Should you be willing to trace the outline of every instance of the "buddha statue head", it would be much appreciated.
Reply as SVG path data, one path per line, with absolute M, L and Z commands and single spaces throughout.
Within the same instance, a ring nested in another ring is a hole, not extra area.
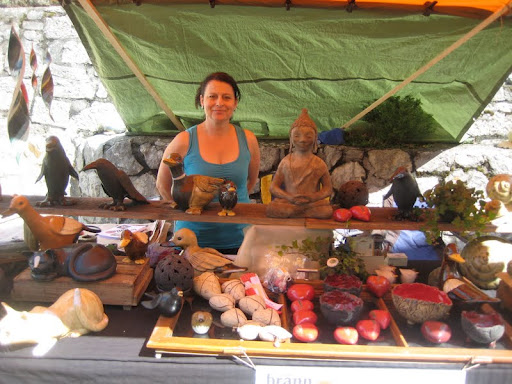
M 294 152 L 293 151 L 296 145 L 294 132 L 299 129 L 304 130 L 312 130 L 314 136 L 314 140 L 312 148 L 312 152 L 316 152 L 317 148 L 317 142 L 318 134 L 316 125 L 313 120 L 309 116 L 307 108 L 303 108 L 301 113 L 297 119 L 292 123 L 289 133 L 290 143 L 290 152 Z

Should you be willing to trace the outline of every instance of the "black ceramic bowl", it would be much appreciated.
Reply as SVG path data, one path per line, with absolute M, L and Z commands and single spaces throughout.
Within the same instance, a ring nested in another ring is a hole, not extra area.
M 337 290 L 331 290 L 333 291 L 324 292 L 320 297 L 320 308 L 323 315 L 330 324 L 339 325 L 345 325 L 354 324 L 360 317 L 363 307 L 363 300 L 357 296 L 353 295 L 349 293 Z

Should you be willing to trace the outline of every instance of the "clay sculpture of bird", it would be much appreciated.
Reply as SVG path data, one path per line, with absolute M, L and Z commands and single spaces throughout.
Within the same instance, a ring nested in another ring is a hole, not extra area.
M 178 153 L 173 153 L 167 159 L 162 160 L 170 169 L 173 181 L 171 190 L 171 194 L 174 201 L 170 204 L 173 208 L 177 207 L 189 214 L 200 215 L 202 211 L 213 199 L 218 192 L 220 187 L 226 182 L 225 179 L 212 177 L 203 175 L 186 175 L 184 171 L 183 159 Z
M 41 206 L 66 205 L 72 205 L 73 203 L 65 199 L 66 191 L 70 176 L 78 180 L 78 174 L 71 164 L 59 140 L 56 136 L 49 136 L 46 141 L 46 153 L 41 167 L 41 171 L 36 181 L 36 184 L 44 175 L 47 188 L 46 200 L 36 203 L 36 205 Z
M 171 240 L 173 244 L 182 248 L 183 250 L 183 256 L 188 260 L 195 270 L 200 272 L 211 271 L 221 273 L 231 273 L 235 271 L 243 271 L 247 269 L 234 266 L 231 260 L 227 258 L 221 253 L 215 249 L 211 248 L 203 248 L 198 245 L 196 234 L 191 230 L 187 228 L 182 228 L 175 232 Z
M 413 207 L 418 197 L 423 200 L 423 198 L 416 181 L 413 175 L 404 167 L 400 165 L 391 177 L 391 182 L 392 184 L 390 189 L 383 197 L 383 201 L 392 196 L 398 208 L 398 212 L 394 217 L 395 220 L 402 220 L 407 219 L 417 221 L 418 217 L 413 212 Z
M 444 248 L 442 262 L 440 267 L 431 272 L 429 276 L 429 283 L 436 284 L 439 289 L 447 293 L 454 302 L 466 306 L 479 305 L 485 303 L 494 303 L 501 300 L 490 297 L 464 277 L 459 268 L 460 264 L 465 263 L 465 259 L 459 254 L 457 247 L 454 243 L 450 243 Z
M 22 218 L 40 244 L 40 249 L 44 250 L 52 248 L 59 248 L 76 242 L 76 241 L 83 230 L 95 233 L 101 232 L 99 228 L 84 225 L 78 221 L 67 217 L 51 215 L 45 216 L 41 216 L 32 206 L 25 196 L 15 195 L 11 200 L 9 208 L 2 213 L 2 218 L 16 213 Z
M 133 204 L 147 204 L 149 203 L 143 195 L 138 192 L 132 183 L 128 175 L 123 171 L 119 169 L 112 163 L 104 158 L 100 158 L 85 166 L 82 170 L 85 171 L 95 169 L 101 182 L 104 192 L 114 200 L 111 204 L 105 203 L 98 206 L 103 209 L 107 209 L 115 211 L 123 211 L 127 209 L 124 203 L 124 198 L 128 198 L 131 199 Z
M 237 189 L 235 183 L 229 180 L 220 187 L 219 194 L 219 202 L 222 208 L 222 210 L 217 214 L 220 216 L 235 216 L 235 212 L 233 210 L 237 203 L 238 199 L 237 193 Z
M 121 234 L 121 240 L 119 244 L 119 248 L 124 248 L 127 257 L 122 260 L 123 262 L 128 263 L 134 262 L 136 264 L 144 264 L 146 252 L 149 244 L 149 238 L 146 232 L 132 232 L 129 230 L 124 230 Z

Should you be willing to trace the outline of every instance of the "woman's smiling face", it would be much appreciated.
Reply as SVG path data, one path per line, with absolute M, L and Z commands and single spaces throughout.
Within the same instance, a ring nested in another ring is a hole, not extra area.
M 238 102 L 235 97 L 234 90 L 230 84 L 216 80 L 212 80 L 206 85 L 204 93 L 200 98 L 201 104 L 204 107 L 206 118 L 218 121 L 230 121 L 234 111 L 237 106 Z

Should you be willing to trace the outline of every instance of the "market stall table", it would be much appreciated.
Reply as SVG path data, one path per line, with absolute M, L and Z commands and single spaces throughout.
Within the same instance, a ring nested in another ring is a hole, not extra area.
M 256 370 L 230 357 L 167 355 L 159 359 L 154 357 L 153 352 L 144 346 L 159 316 L 158 311 L 145 309 L 140 305 L 127 312 L 119 306 L 106 306 L 105 310 L 109 318 L 109 325 L 101 332 L 74 338 L 61 339 L 45 357 L 36 358 L 31 356 L 32 347 L 0 347 L 0 383 L 29 383 L 33 382 L 54 384 L 76 382 L 140 383 L 144 382 L 159 383 L 195 383 L 199 382 L 218 383 L 253 383 L 256 379 Z M 464 369 L 465 364 L 436 364 L 366 361 L 339 361 L 271 359 L 251 358 L 257 369 L 278 366 L 318 368 L 404 368 L 413 374 L 417 374 L 417 369 L 429 370 L 444 369 L 454 370 L 458 372 Z M 498 364 L 473 366 L 468 364 L 465 374 L 467 383 L 509 383 L 512 376 L 512 364 Z M 357 370 L 359 377 L 363 378 L 365 370 Z M 27 308 L 31 308 L 27 303 L 22 303 Z M 400 382 L 400 377 L 396 377 L 396 383 Z
M 156 326 L 160 316 L 157 310 L 147 310 L 139 305 L 126 312 L 121 306 L 106 305 L 106 312 L 110 319 L 108 327 L 101 332 L 74 339 L 61 339 L 45 357 L 33 359 L 30 347 L 0 348 L 0 380 L 10 383 L 38 381 L 56 383 L 73 381 L 84 382 L 153 382 L 178 383 L 203 381 L 228 383 L 253 382 L 261 378 L 261 366 L 270 369 L 274 366 L 296 367 L 297 372 L 306 367 L 314 374 L 316 368 L 335 368 L 339 370 L 353 368 L 367 368 L 356 373 L 363 381 L 370 367 L 382 369 L 391 368 L 405 368 L 410 375 L 399 373 L 394 382 L 398 382 L 402 378 L 418 377 L 418 369 L 426 377 L 428 373 L 453 371 L 459 373 L 463 370 L 467 383 L 507 383 L 512 375 L 512 364 L 502 364 L 496 361 L 492 365 L 481 359 L 447 363 L 439 358 L 435 362 L 383 360 L 362 356 L 358 359 L 310 359 L 304 346 L 304 350 L 292 359 L 282 356 L 271 358 L 246 358 L 225 353 L 221 356 L 193 356 L 180 352 L 176 355 L 169 349 L 160 354 L 147 347 L 147 343 Z M 96 208 L 105 199 L 95 198 L 76 198 L 77 205 L 67 207 L 47 208 L 37 208 L 40 213 L 46 213 L 79 216 L 119 217 L 142 219 L 191 220 L 190 216 L 173 209 L 161 202 L 153 202 L 148 206 L 129 207 L 127 211 L 114 213 Z M 239 204 L 237 216 L 226 218 L 225 222 L 237 222 L 266 225 L 283 223 L 287 225 L 310 228 L 337 228 L 340 224 L 331 220 L 291 219 L 273 219 L 265 217 L 262 204 Z M 376 208 L 373 212 L 372 221 L 368 223 L 352 221 L 347 226 L 360 229 L 419 229 L 421 223 L 397 222 L 389 221 L 394 209 Z M 217 208 L 214 204 L 200 216 L 193 219 L 204 221 L 218 221 Z M 416 261 L 411 267 L 417 268 L 424 278 L 437 263 L 432 261 L 428 266 Z M 28 302 L 11 303 L 15 309 L 20 309 L 19 304 L 26 309 L 32 308 Z M 500 228 L 490 225 L 488 230 L 508 231 L 510 227 Z M 4 202 L 0 203 L 0 209 L 6 209 L 9 199 L 4 195 Z M 30 201 L 37 201 L 41 197 L 30 197 Z M 442 224 L 445 229 L 454 229 L 449 225 Z

